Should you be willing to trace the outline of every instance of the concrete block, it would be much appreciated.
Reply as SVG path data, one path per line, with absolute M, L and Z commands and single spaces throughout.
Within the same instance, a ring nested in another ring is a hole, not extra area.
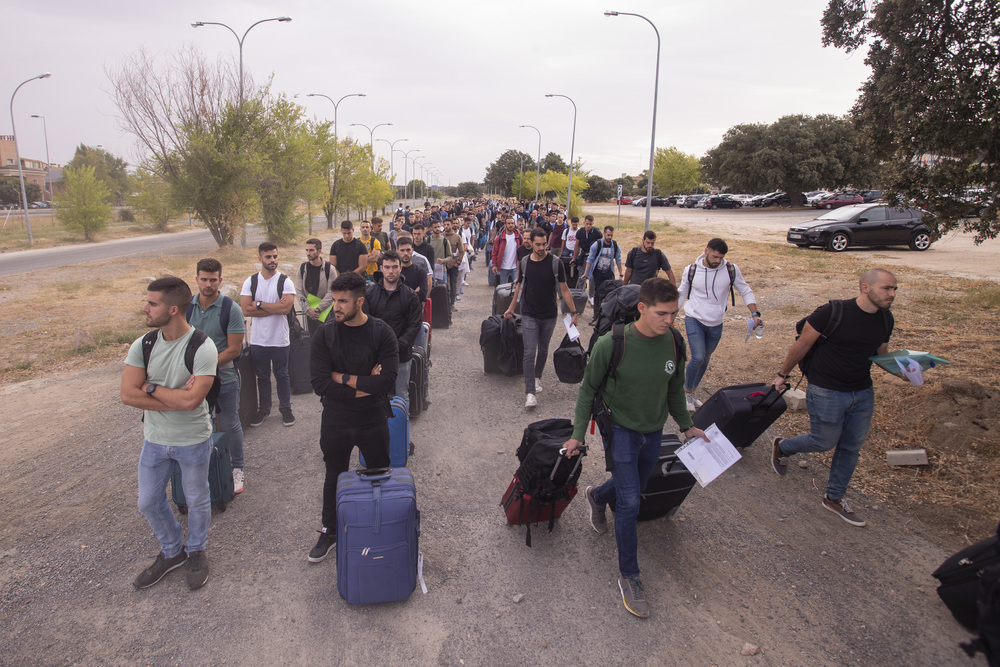
M 804 391 L 797 389 L 791 389 L 784 394 L 784 399 L 786 403 L 788 410 L 793 412 L 805 410 L 806 408 L 806 394 Z
M 900 466 L 928 465 L 928 457 L 925 449 L 911 449 L 909 450 L 892 450 L 886 452 L 886 461 L 889 465 Z

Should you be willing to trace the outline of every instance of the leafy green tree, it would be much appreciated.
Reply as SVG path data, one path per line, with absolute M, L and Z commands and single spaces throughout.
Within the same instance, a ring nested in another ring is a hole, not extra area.
M 419 198 L 426 189 L 426 183 L 420 179 L 411 179 L 406 186 L 407 197 Z
M 131 189 L 130 179 L 127 170 L 127 162 L 102 148 L 80 144 L 77 148 L 73 158 L 66 166 L 78 169 L 82 165 L 90 166 L 94 169 L 95 177 L 106 185 L 110 192 L 115 205 L 122 205 Z
M 615 194 L 617 193 L 617 185 L 622 185 L 622 194 L 630 196 L 638 192 L 636 182 L 631 177 L 623 176 L 613 180 L 612 183 L 615 187 Z
M 0 204 L 21 206 L 21 199 L 20 182 L 18 178 L 4 178 L 0 179 Z M 26 196 L 29 204 L 42 199 L 42 189 L 38 184 L 26 181 L 25 187 Z
M 596 175 L 592 175 L 586 178 L 588 187 L 582 194 L 582 198 L 589 203 L 604 202 L 615 198 L 616 192 L 616 187 L 611 181 Z
M 268 239 L 281 245 L 291 242 L 304 231 L 303 217 L 297 209 L 296 202 L 311 195 L 312 178 L 321 170 L 317 151 L 309 128 L 304 118 L 304 109 L 281 96 L 267 108 L 267 132 L 260 146 L 262 157 L 259 163 L 261 170 L 258 177 L 262 216 Z
M 745 124 L 729 128 L 719 145 L 709 150 L 701 161 L 704 176 L 712 185 L 750 192 L 779 188 L 785 191 L 794 203 L 802 203 L 802 191 L 821 187 L 834 188 L 849 186 L 866 187 L 875 184 L 876 170 L 865 144 L 848 119 L 829 115 L 810 116 L 793 115 L 783 117 L 771 125 Z
M 565 205 L 568 185 L 568 175 L 553 171 L 541 173 L 539 187 L 540 197 L 549 197 Z M 582 215 L 582 195 L 589 188 L 586 176 L 574 174 L 573 179 L 573 194 L 572 201 L 569 205 L 570 215 Z M 535 172 L 524 172 L 525 188 L 529 182 L 534 188 L 535 178 Z
M 463 198 L 475 198 L 483 196 L 484 192 L 483 185 L 480 183 L 465 181 L 467 182 L 460 182 L 456 187 L 454 193 L 449 195 Z
M 655 194 L 664 195 L 671 195 L 691 192 L 697 187 L 701 180 L 701 166 L 698 158 L 693 155 L 682 152 L 672 145 L 669 149 L 657 148 L 654 155 L 654 165 L 653 174 Z
M 515 182 L 521 172 L 523 159 L 523 171 L 536 170 L 535 160 L 525 152 L 509 149 L 499 156 L 487 169 L 484 181 L 486 188 L 499 192 L 505 196 L 516 196 L 517 192 Z
M 112 208 L 108 202 L 112 195 L 105 183 L 96 177 L 94 168 L 88 165 L 83 165 L 78 168 L 68 167 L 64 169 L 65 190 L 56 201 L 56 217 L 69 230 L 83 233 L 87 241 L 93 240 L 95 234 L 106 228 L 110 217 Z
M 542 173 L 549 171 L 556 171 L 567 175 L 569 171 L 569 166 L 561 156 L 554 152 L 548 152 L 541 162 L 541 169 Z
M 170 186 L 162 177 L 151 171 L 144 168 L 139 168 L 132 177 L 133 191 L 126 200 L 138 214 L 139 221 L 158 231 L 167 231 L 169 222 L 177 218 L 183 212 L 174 201 Z
M 874 155 L 884 163 L 884 183 L 891 194 L 937 213 L 934 223 L 940 233 L 958 228 L 975 234 L 976 244 L 1000 234 L 997 193 L 1000 189 L 1000 144 L 996 133 L 1000 123 L 1000 32 L 1000 9 L 996 2 L 939 0 L 830 0 L 822 18 L 824 43 L 852 52 L 868 45 L 866 62 L 872 70 L 852 111 L 858 127 L 873 147 Z M 983 210 L 978 219 L 967 219 L 970 208 Z

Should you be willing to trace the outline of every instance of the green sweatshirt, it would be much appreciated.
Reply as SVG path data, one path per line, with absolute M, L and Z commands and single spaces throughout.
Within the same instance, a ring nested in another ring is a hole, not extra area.
M 673 337 L 670 332 L 653 338 L 648 338 L 637 332 L 634 323 L 626 327 L 624 355 L 614 378 L 609 378 L 603 396 L 611 412 L 611 422 L 639 433 L 650 433 L 661 429 L 671 414 L 682 429 L 693 425 L 687 406 L 684 390 L 684 362 L 676 364 Z M 607 371 L 613 347 L 612 332 L 607 332 L 596 341 L 576 403 L 573 438 L 583 442 L 590 421 L 594 397 Z

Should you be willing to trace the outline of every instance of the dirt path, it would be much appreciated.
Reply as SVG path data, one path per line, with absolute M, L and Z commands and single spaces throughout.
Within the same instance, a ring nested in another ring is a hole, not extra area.
M 967 637 L 937 598 L 930 573 L 956 546 L 925 537 L 930 532 L 904 513 L 854 497 L 870 521 L 867 529 L 853 529 L 819 506 L 827 469 L 817 460 L 779 480 L 768 467 L 767 448 L 759 443 L 744 451 L 744 459 L 707 489 L 696 488 L 675 518 L 641 525 L 639 558 L 653 617 L 644 622 L 625 613 L 619 600 L 614 537 L 591 531 L 583 502 L 574 502 L 550 536 L 540 527 L 529 550 L 522 529 L 504 525 L 498 503 L 515 467 L 514 449 L 527 422 L 571 414 L 577 386 L 560 385 L 547 367 L 537 410 L 524 412 L 521 379 L 483 375 L 477 334 L 492 297 L 479 262 L 451 329 L 434 331 L 431 409 L 412 424 L 416 452 L 410 464 L 417 482 L 428 595 L 417 592 L 406 603 L 350 608 L 335 593 L 336 562 L 309 565 L 304 558 L 318 529 L 322 464 L 318 448 L 319 406 L 313 395 L 293 396 L 297 423 L 289 429 L 273 418 L 247 435 L 247 489 L 223 514 L 215 513 L 209 539 L 210 582 L 190 593 L 177 573 L 143 593 L 132 589 L 131 580 L 159 549 L 136 505 L 136 463 L 142 434 L 137 412 L 118 402 L 119 363 L 0 387 L 5 426 L 0 452 L 0 664 L 152 664 L 536 665 L 540 664 L 897 665 L 972 664 L 956 645 Z M 582 484 L 604 480 L 601 455 L 586 459 Z M 752 658 L 739 654 L 747 641 L 762 649 Z

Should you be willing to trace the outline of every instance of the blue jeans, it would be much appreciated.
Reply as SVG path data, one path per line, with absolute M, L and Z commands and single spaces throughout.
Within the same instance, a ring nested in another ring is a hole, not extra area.
M 686 366 L 685 390 L 690 392 L 697 388 L 704 375 L 711 356 L 721 339 L 723 325 L 711 326 L 704 325 L 694 317 L 689 316 L 684 319 L 690 354 L 690 358 Z
M 594 490 L 594 499 L 600 505 L 605 506 L 614 498 L 616 505 L 614 520 L 620 572 L 624 578 L 637 578 L 639 574 L 637 555 L 637 519 L 641 494 L 645 489 L 650 476 L 659 462 L 662 436 L 661 431 L 642 434 L 617 425 L 612 425 L 611 443 L 603 442 L 606 448 L 610 445 L 613 464 L 612 477 Z
M 272 398 L 270 377 L 273 366 L 279 400 L 279 409 L 290 408 L 290 383 L 288 367 L 289 355 L 289 347 L 270 347 L 251 345 L 251 355 L 258 386 L 258 407 L 269 414 L 272 404 Z
M 514 282 L 517 270 L 516 267 L 511 269 L 499 269 L 498 280 L 498 284 L 505 284 Z
M 408 360 L 405 362 L 399 362 L 396 381 L 395 392 L 394 396 L 399 396 L 409 400 L 408 387 L 412 362 Z
M 239 398 L 240 380 L 237 376 L 237 381 L 221 385 L 218 398 L 220 414 L 220 428 L 227 433 L 227 441 L 229 445 L 233 468 L 244 468 L 244 435 L 239 416 Z
M 202 443 L 186 446 L 166 446 L 144 441 L 138 463 L 138 507 L 150 525 L 160 544 L 163 553 L 168 559 L 177 556 L 184 545 L 182 528 L 176 519 L 166 497 L 166 487 L 176 461 L 181 470 L 183 491 L 187 503 L 188 531 L 186 549 L 188 553 L 205 550 L 211 519 L 211 503 L 208 473 L 212 442 L 211 437 Z
M 874 387 L 852 392 L 842 392 L 811 385 L 807 388 L 807 410 L 810 418 L 811 432 L 782 440 L 779 447 L 783 454 L 790 455 L 803 452 L 822 452 L 835 449 L 826 493 L 829 499 L 838 500 L 843 498 L 854 471 L 871 423 L 874 407 Z
M 541 377 L 548 354 L 548 349 L 556 323 L 556 318 L 548 319 L 537 319 L 530 316 L 522 315 L 523 359 L 523 369 L 526 394 L 535 394 L 535 379 Z

